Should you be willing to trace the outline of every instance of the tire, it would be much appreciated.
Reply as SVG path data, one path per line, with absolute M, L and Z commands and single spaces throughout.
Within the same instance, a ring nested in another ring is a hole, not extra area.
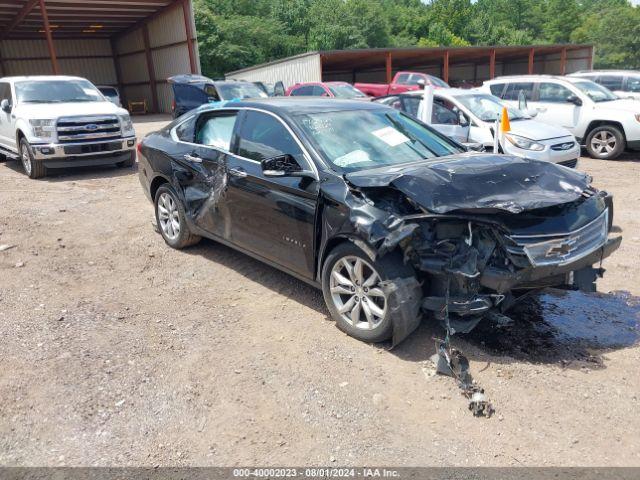
M 626 141 L 623 133 L 618 127 L 611 125 L 604 125 L 593 129 L 588 135 L 586 141 L 586 148 L 590 156 L 595 159 L 612 160 L 618 157 L 624 151 Z
M 116 166 L 120 168 L 131 168 L 134 166 L 136 158 L 136 154 L 135 153 L 131 153 L 130 158 L 124 161 L 117 163 Z
M 154 201 L 156 220 L 158 229 L 166 243 L 171 247 L 175 249 L 182 249 L 194 245 L 200 241 L 201 237 L 191 233 L 187 224 L 184 207 L 174 189 L 168 184 L 163 184 L 157 190 Z
M 367 342 L 382 342 L 392 337 L 393 327 L 388 300 L 379 285 L 380 281 L 415 276 L 415 271 L 409 266 L 404 264 L 400 252 L 392 252 L 373 262 L 360 248 L 350 242 L 344 242 L 335 247 L 327 257 L 322 269 L 322 289 L 325 302 L 331 315 L 340 329 L 356 339 Z M 352 279 L 346 273 L 345 261 L 352 265 L 356 279 L 361 278 L 364 282 L 358 280 L 359 285 L 353 285 Z M 353 310 L 348 309 L 359 305 L 363 305 L 354 310 L 359 319 L 355 325 L 352 320 Z M 355 271 L 356 262 L 361 262 L 362 273 L 359 277 Z M 367 286 L 367 282 L 372 279 L 374 271 L 377 275 L 377 281 Z M 339 281 L 336 272 L 342 275 L 342 281 Z M 347 309 L 341 313 L 340 307 Z M 349 283 L 353 287 L 346 287 Z
M 26 138 L 21 138 L 20 143 L 20 157 L 19 157 L 25 172 L 32 180 L 46 176 L 47 171 L 42 162 L 34 160 L 30 146 Z

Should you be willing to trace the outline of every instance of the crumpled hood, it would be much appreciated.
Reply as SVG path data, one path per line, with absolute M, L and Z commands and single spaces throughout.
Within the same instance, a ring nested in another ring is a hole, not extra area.
M 495 209 L 515 213 L 572 202 L 578 199 L 589 185 L 590 179 L 586 174 L 548 162 L 521 158 L 513 156 L 476 153 L 469 153 L 442 158 L 438 161 L 368 170 L 346 174 L 346 179 L 353 185 L 360 188 L 391 187 L 397 189 L 418 205 L 433 213 L 443 214 L 457 210 Z

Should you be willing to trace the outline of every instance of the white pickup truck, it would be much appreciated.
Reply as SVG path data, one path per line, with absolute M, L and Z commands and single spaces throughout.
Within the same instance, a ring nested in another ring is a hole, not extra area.
M 64 76 L 26 76 L 0 78 L 0 153 L 11 158 L 20 159 L 27 175 L 31 178 L 39 178 L 46 175 L 48 169 L 82 166 L 111 165 L 130 167 L 135 163 L 136 155 L 135 147 L 136 142 L 134 129 L 128 112 L 107 100 L 91 82 L 83 78 Z

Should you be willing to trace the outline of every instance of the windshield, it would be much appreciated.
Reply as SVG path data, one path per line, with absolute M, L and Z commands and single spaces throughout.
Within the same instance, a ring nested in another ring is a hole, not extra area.
M 437 87 L 444 88 L 449 88 L 449 84 L 445 82 L 438 77 L 430 76 L 429 77 L 432 85 Z
M 349 172 L 412 162 L 460 153 L 464 150 L 431 129 L 425 127 L 404 114 L 386 108 L 378 110 L 339 111 L 298 115 L 299 123 L 310 139 L 326 160 L 342 171 Z
M 611 91 L 604 87 L 592 81 L 586 80 L 584 81 L 574 82 L 573 85 L 588 96 L 595 102 L 600 102 L 616 100 L 618 98 Z
M 496 97 L 488 94 L 470 94 L 455 96 L 454 98 L 481 120 L 488 122 L 492 122 L 498 119 L 502 111 L 503 107 L 507 107 L 508 116 L 510 120 L 528 119 L 529 117 L 519 110 L 509 106 Z
M 342 98 L 346 99 L 357 98 L 363 98 L 367 96 L 359 90 L 351 85 L 347 84 L 340 84 L 338 85 L 328 85 L 329 89 L 336 98 Z
M 32 81 L 26 81 L 16 82 L 15 87 L 17 99 L 18 103 L 54 103 L 77 102 L 91 102 L 104 101 L 104 98 L 97 88 L 87 80 L 34 80 Z
M 242 83 L 233 83 L 217 84 L 216 86 L 222 100 L 227 100 L 249 98 L 266 98 L 267 94 L 259 87 L 251 83 Z

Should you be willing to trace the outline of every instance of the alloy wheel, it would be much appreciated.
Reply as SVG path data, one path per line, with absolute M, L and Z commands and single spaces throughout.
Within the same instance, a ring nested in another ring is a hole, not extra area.
M 173 241 L 177 239 L 180 234 L 181 225 L 180 224 L 180 218 L 176 200 L 169 193 L 163 192 L 158 199 L 157 210 L 158 208 L 158 219 L 162 230 L 164 234 L 168 239 Z
M 26 174 L 30 176 L 32 171 L 32 167 L 31 158 L 27 146 L 23 144 L 22 146 L 21 153 L 21 160 Z
M 332 268 L 329 283 L 331 297 L 338 312 L 345 321 L 357 329 L 372 330 L 379 326 L 385 317 L 387 309 L 387 298 L 381 287 L 381 278 L 371 264 L 356 256 L 345 256 L 336 262 Z
M 592 150 L 598 154 L 605 155 L 609 155 L 615 150 L 616 146 L 616 137 L 609 131 L 604 130 L 598 132 L 592 137 L 591 142 L 591 146 Z

